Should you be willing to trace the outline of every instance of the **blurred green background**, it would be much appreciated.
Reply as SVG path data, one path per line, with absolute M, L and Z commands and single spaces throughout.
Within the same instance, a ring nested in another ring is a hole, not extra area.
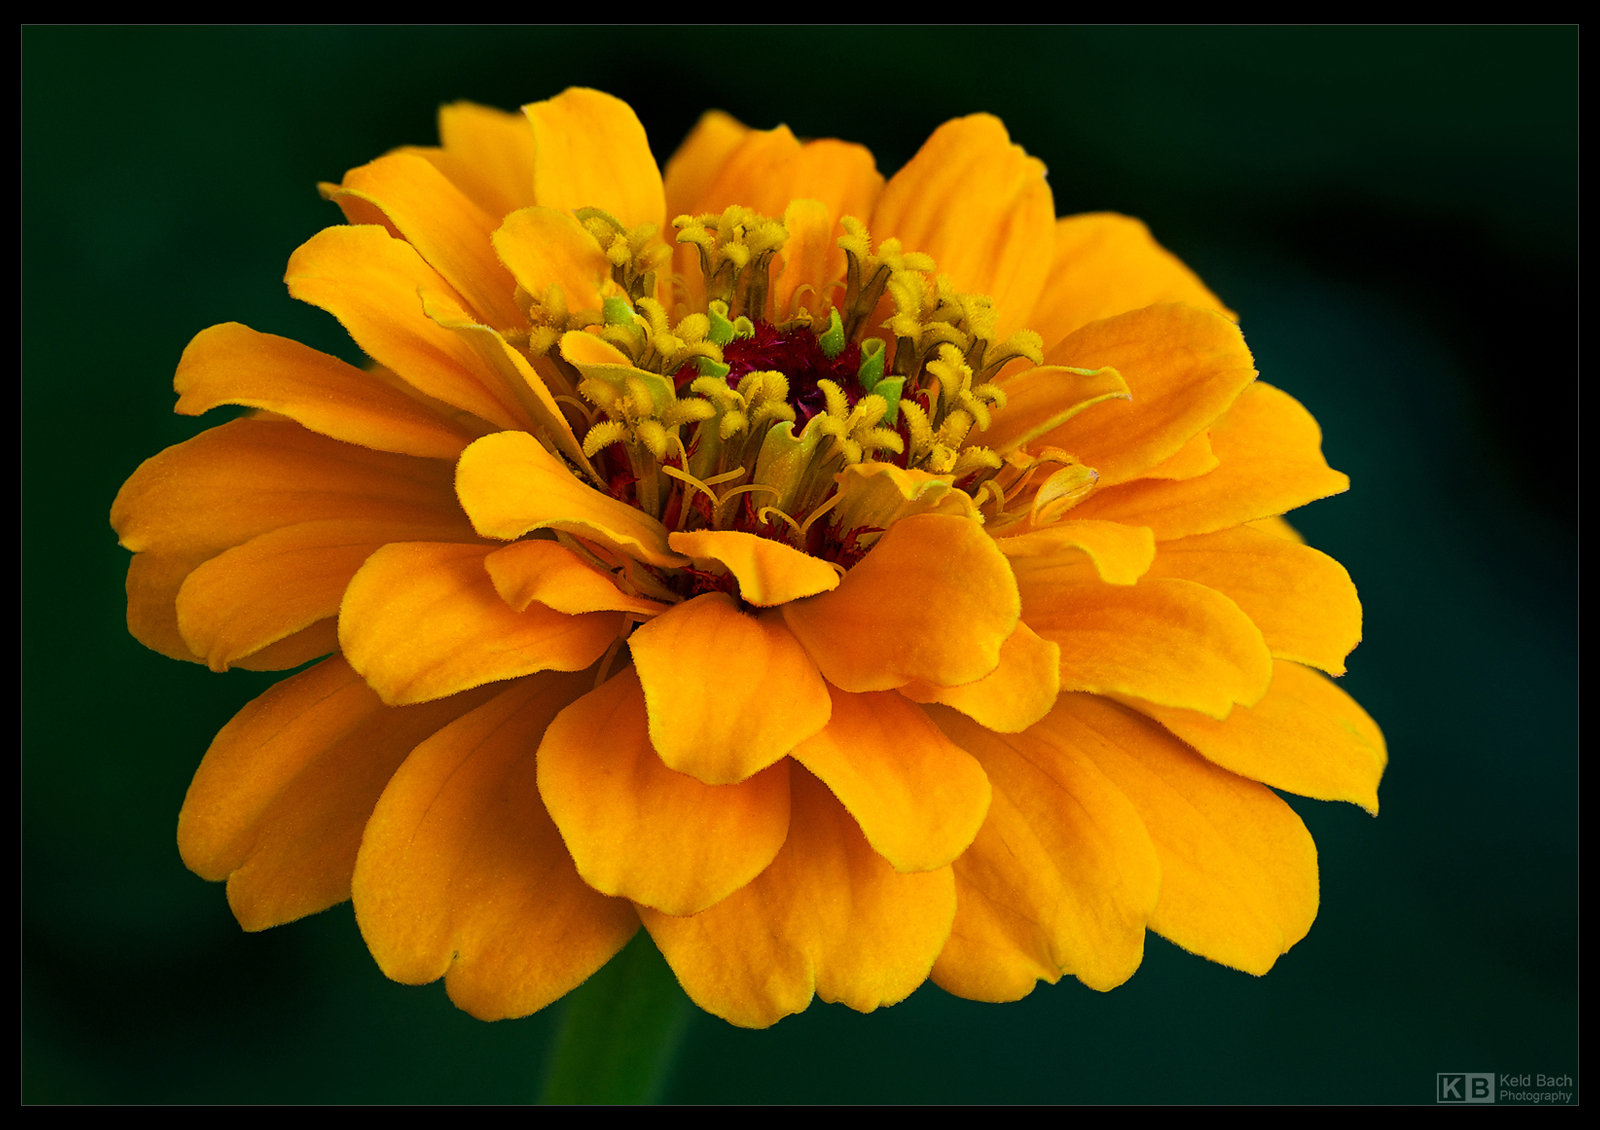
M 115 491 L 142 459 L 215 423 L 172 416 L 171 375 L 184 344 L 203 327 L 234 319 L 354 359 L 338 324 L 283 292 L 282 268 L 294 247 L 340 216 L 313 187 L 399 144 L 434 143 L 436 106 L 462 97 L 509 109 L 579 83 L 611 91 L 636 107 L 663 162 L 704 109 L 868 143 L 891 174 L 944 119 L 985 109 L 1048 166 L 1059 213 L 1111 209 L 1140 216 L 1237 311 L 1264 377 L 1300 398 L 1322 422 L 1329 459 L 1355 487 L 1293 516 L 1312 541 L 1348 566 L 1366 603 L 1366 636 L 1343 683 L 1384 727 L 1392 750 L 1380 815 L 1294 799 L 1320 846 L 1323 909 L 1312 933 L 1261 980 L 1204 962 L 1152 936 L 1138 976 L 1104 996 L 1068 980 L 1006 1007 L 959 1001 L 928 985 L 902 1005 L 864 1016 L 823 1004 L 761 1032 L 695 1015 L 667 1095 L 680 1102 L 1432 1102 L 1437 1071 L 1577 1073 L 1577 28 L 1334 29 L 932 28 L 25 29 L 22 45 L 22 1018 L 25 1102 L 512 1102 L 533 1099 L 559 1007 L 524 1020 L 483 1025 L 452 1008 L 440 984 L 415 989 L 386 982 L 365 952 L 348 905 L 257 936 L 239 932 L 220 888 L 188 874 L 174 849 L 175 820 L 190 776 L 215 731 L 274 677 L 211 673 L 145 652 L 123 628 L 125 561 L 105 518 Z

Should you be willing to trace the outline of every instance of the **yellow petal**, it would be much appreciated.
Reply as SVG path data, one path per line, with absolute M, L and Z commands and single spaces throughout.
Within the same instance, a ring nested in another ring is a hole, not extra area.
M 599 612 L 570 617 L 535 603 L 522 612 L 512 610 L 498 595 L 483 563 L 492 547 L 441 543 L 401 543 L 385 546 L 370 557 L 349 584 L 340 609 L 340 643 L 346 657 L 387 703 L 396 705 L 434 700 L 476 686 L 545 670 L 576 671 L 593 664 L 618 635 L 623 623 L 620 613 Z
M 564 710 L 548 728 L 538 753 L 539 790 L 584 880 L 602 894 L 622 896 L 672 915 L 693 915 L 723 900 L 755 878 L 776 856 L 790 828 L 789 763 L 785 759 L 743 782 L 714 787 L 665 766 L 650 744 L 644 694 L 631 667 Z
M 635 612 L 648 617 L 666 611 L 666 605 L 620 591 L 612 576 L 594 568 L 569 549 L 551 541 L 525 540 L 495 550 L 484 561 L 495 589 L 508 606 L 519 613 L 535 602 L 567 615 L 604 611 Z
M 998 453 L 1003 454 L 1047 434 L 1089 407 L 1111 399 L 1129 399 L 1130 393 L 1127 385 L 1115 369 L 1105 368 L 1092 371 L 1082 371 L 1050 366 L 1040 366 L 1002 377 L 996 382 L 1006 395 L 1006 406 L 996 411 L 992 425 L 980 433 L 983 443 Z
M 533 203 L 535 155 L 534 135 L 525 116 L 463 101 L 441 106 L 437 120 L 445 161 L 434 163 L 491 216 L 501 217 Z
M 667 530 L 653 518 L 578 481 L 564 464 L 525 432 L 504 432 L 477 440 L 463 454 L 458 465 L 456 487 L 462 506 L 483 536 L 512 541 L 536 529 L 552 528 L 592 539 L 649 564 L 671 568 L 687 564 L 687 559 L 667 549 Z
M 353 196 L 380 210 L 394 229 L 472 306 L 483 322 L 506 330 L 523 325 L 525 318 L 513 300 L 514 288 L 511 277 L 495 256 L 489 238 L 501 219 L 483 210 L 427 160 L 413 154 L 394 153 L 347 172 L 340 186 L 328 194 L 341 205 Z M 351 218 L 353 225 L 365 222 L 363 213 Z
M 918 514 L 897 522 L 833 591 L 783 605 L 784 618 L 830 683 L 849 691 L 890 690 L 918 678 L 942 686 L 959 686 L 982 678 L 998 666 L 1000 648 L 1016 627 L 1018 606 L 1010 568 L 992 540 L 976 522 L 940 514 Z
M 674 532 L 669 535 L 668 544 L 674 550 L 691 558 L 704 569 L 709 562 L 721 565 L 737 579 L 741 599 L 753 605 L 771 607 L 834 589 L 839 585 L 840 575 L 832 565 L 780 542 L 739 531 L 704 530 L 693 532 Z
M 178 845 L 187 866 L 206 880 L 227 880 L 229 903 L 245 930 L 262 930 L 321 910 L 349 898 L 351 877 L 363 828 L 390 776 L 418 743 L 485 700 L 486 692 L 474 692 L 417 707 L 386 708 L 342 658 L 335 657 L 278 684 L 244 708 L 215 738 L 190 786 L 179 820 Z
M 623 101 L 595 90 L 575 87 L 550 100 L 526 105 L 523 110 L 533 128 L 535 143 L 535 198 L 539 205 L 570 212 L 583 207 L 600 207 L 630 228 L 647 223 L 664 224 L 665 201 L 661 177 L 643 128 L 633 110 Z
M 686 602 L 640 626 L 628 640 L 648 709 L 650 739 L 661 760 L 670 768 L 714 786 L 746 780 L 784 756 L 826 724 L 832 708 L 827 688 L 811 660 L 775 614 L 759 617 L 739 611 L 727 594 L 708 593 Z
M 723 111 L 706 112 L 667 164 L 665 170 L 665 190 L 668 220 L 695 212 L 706 191 L 719 174 L 729 155 L 751 130 Z
M 464 518 L 454 523 L 419 526 L 347 519 L 338 519 L 301 523 L 265 533 L 200 565 L 185 579 L 175 601 L 179 628 L 190 648 L 218 672 L 321 620 L 337 616 L 346 587 L 368 557 L 389 542 L 427 540 L 473 542 L 478 540 Z
M 1037 443 L 1066 449 L 1099 472 L 1101 489 L 1133 479 L 1175 455 L 1196 435 L 1224 413 L 1257 373 L 1238 327 L 1216 312 L 1176 304 L 1145 308 L 1085 326 L 1062 341 L 1045 357 L 1049 364 L 1094 369 L 1110 366 L 1120 373 L 1132 395 L 1130 400 L 1108 402 L 1073 418 L 1040 438 Z
M 1307 933 L 1319 907 L 1316 847 L 1297 815 L 1267 787 L 1231 774 L 1193 753 L 1155 724 L 1105 699 L 1067 694 L 1050 720 L 1042 724 L 1054 741 L 1073 744 L 1088 755 L 1133 803 L 1154 842 L 1161 869 L 1161 894 L 1150 921 L 1151 928 L 1182 947 L 1217 962 L 1259 975 Z
M 825 728 L 795 749 L 793 757 L 824 782 L 855 819 L 875 850 L 901 872 L 934 870 L 948 864 L 970 845 L 987 811 L 991 790 L 978 762 L 940 733 L 919 707 L 892 693 L 852 694 L 834 690 L 832 716 Z
M 226 323 L 201 332 L 185 350 L 175 377 L 179 414 L 198 415 L 225 403 L 265 409 L 288 417 L 319 434 L 383 451 L 455 460 L 474 435 L 369 374 L 291 340 L 257 332 L 237 323 Z
M 947 990 L 977 1000 L 1013 1000 L 1027 994 L 1039 978 L 1054 982 L 1064 970 L 1091 987 L 1105 992 L 1129 978 L 1142 960 L 1146 923 L 1157 904 L 1161 874 L 1154 845 L 1134 806 L 1085 753 L 1043 725 L 1025 734 L 1003 737 L 948 711 L 933 709 L 929 715 L 979 760 L 995 789 L 989 815 L 971 848 L 956 862 L 958 912 L 951 939 L 934 970 L 935 980 Z
M 957 709 L 995 733 L 1020 733 L 1050 712 L 1059 691 L 1060 647 L 1034 633 L 1026 624 L 1019 622 L 1016 630 L 1001 648 L 999 667 L 981 680 L 958 687 L 941 687 L 918 680 L 899 688 L 902 695 L 917 703 L 941 703 Z
M 1377 787 L 1387 761 L 1386 745 L 1379 727 L 1351 697 L 1326 678 L 1298 664 L 1280 659 L 1275 662 L 1273 681 L 1265 697 L 1252 707 L 1237 707 L 1223 723 L 1194 713 L 1132 700 L 1129 704 L 1149 715 L 1216 764 L 1235 773 L 1277 788 L 1316 799 L 1350 801 L 1376 815 L 1378 808 Z
M 1127 695 L 1199 711 L 1213 717 L 1224 718 L 1235 703 L 1252 704 L 1263 696 L 1271 679 L 1272 659 L 1258 629 L 1229 598 L 1198 584 L 1174 579 L 1144 579 L 1132 587 L 1102 583 L 1085 562 L 1042 557 L 1012 559 L 1023 604 L 1023 620 L 1038 634 L 1061 645 L 1061 690 Z
M 1314 419 L 1298 402 L 1279 390 L 1258 381 L 1250 385 L 1210 430 L 1211 444 L 1221 464 L 1214 471 L 1186 481 L 1144 480 L 1097 491 L 1073 510 L 1076 517 L 1104 519 L 1151 527 L 1159 541 L 1213 532 L 1279 514 L 1349 488 L 1348 477 L 1330 468 L 1321 452 L 1321 432 Z
M 334 314 L 364 352 L 424 394 L 504 429 L 526 426 L 515 406 L 496 396 L 490 387 L 494 375 L 482 373 L 475 353 L 457 335 L 425 318 L 419 289 L 446 292 L 452 288 L 410 245 L 376 226 L 328 227 L 292 254 L 285 279 L 291 295 Z
M 632 904 L 598 894 L 581 880 L 538 793 L 535 751 L 551 719 L 592 685 L 592 676 L 550 673 L 521 681 L 418 745 L 389 782 L 366 826 L 352 882 L 357 919 L 370 950 L 387 976 L 407 984 L 424 984 L 444 975 L 451 1000 L 475 1017 L 490 1020 L 527 1015 L 564 996 L 614 956 L 639 927 Z
M 673 917 L 642 907 L 639 914 L 688 994 L 702 1008 L 740 1027 L 761 1028 L 806 1008 L 815 994 L 863 1013 L 904 999 L 924 981 L 948 935 L 956 901 L 950 868 L 915 874 L 897 874 L 870 848 L 852 819 L 813 777 L 799 769 L 793 773 L 793 819 L 790 837 L 769 868 L 730 898 L 693 917 Z
M 1179 302 L 1233 316 L 1188 267 L 1154 240 L 1144 222 L 1114 213 L 1093 213 L 1057 219 L 1055 229 L 1054 257 L 1048 281 L 1028 327 L 1041 334 L 1046 352 L 1077 329 L 1089 323 L 1156 304 Z
M 493 235 L 493 247 L 522 288 L 541 301 L 551 285 L 559 286 L 571 311 L 598 310 L 601 305 L 600 287 L 610 276 L 610 265 L 602 248 L 570 212 L 535 206 L 511 213 Z
M 1154 537 L 1147 528 L 1122 525 L 1114 522 L 1073 520 L 1058 523 L 1046 528 L 1014 536 L 997 539 L 997 545 L 1008 558 L 1036 557 L 1073 559 L 1072 550 L 1080 550 L 1092 560 L 1101 580 L 1111 584 L 1132 585 L 1148 571 L 1156 556 Z
M 884 189 L 871 223 L 873 240 L 899 237 L 907 250 L 929 253 L 936 261 L 938 272 L 949 275 L 959 290 L 990 295 L 995 302 L 997 340 L 1003 340 L 1026 325 L 1042 291 L 1051 263 L 1055 222 L 1053 198 L 1045 178 L 1045 166 L 1011 142 L 1003 124 L 995 117 L 980 114 L 954 120 L 941 126 Z
M 1274 657 L 1317 666 L 1336 676 L 1345 672 L 1344 658 L 1361 641 L 1363 612 L 1355 587 L 1343 566 L 1326 554 L 1266 533 L 1242 527 L 1162 543 L 1149 576 L 1188 579 L 1220 592 L 1235 602 L 1256 623 Z

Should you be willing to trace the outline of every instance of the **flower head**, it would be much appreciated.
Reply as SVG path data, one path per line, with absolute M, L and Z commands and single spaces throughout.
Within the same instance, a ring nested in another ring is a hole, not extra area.
M 767 1025 L 821 997 L 865 1010 L 902 999 L 929 977 L 960 996 L 1005 1001 L 1066 973 L 1107 990 L 1137 969 L 1147 928 L 1215 961 L 1260 974 L 1308 931 L 1318 903 L 1315 845 L 1273 788 L 1375 808 L 1385 747 L 1374 723 L 1329 680 L 1360 637 L 1360 604 L 1343 568 L 1302 542 L 1280 515 L 1348 485 L 1322 458 L 1317 424 L 1292 398 L 1260 381 L 1232 314 L 1136 221 L 1108 214 L 1057 219 L 1043 170 L 987 115 L 950 121 L 887 183 L 862 147 L 705 117 L 661 175 L 630 108 L 596 91 L 572 90 L 513 115 L 461 103 L 441 111 L 441 148 L 397 150 L 323 188 L 350 222 L 320 232 L 290 258 L 289 291 L 337 317 L 372 363 L 364 369 L 234 323 L 200 333 L 176 374 L 180 413 L 233 403 L 258 410 L 153 457 L 122 488 L 112 520 L 133 558 L 128 581 L 130 628 L 149 647 L 215 668 L 288 669 L 328 655 L 248 705 L 216 738 L 188 792 L 178 842 L 191 869 L 220 881 L 247 930 L 283 923 L 348 899 L 383 972 L 412 984 L 444 977 L 453 1000 L 481 1018 L 528 1014 L 581 984 L 644 924 L 695 1002 L 740 1025 Z

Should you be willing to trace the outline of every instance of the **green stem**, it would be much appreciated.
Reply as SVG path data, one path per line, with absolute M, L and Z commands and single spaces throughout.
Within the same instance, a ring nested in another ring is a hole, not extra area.
M 690 1004 L 646 930 L 641 930 L 619 954 L 568 997 L 541 1100 L 545 1104 L 646 1104 L 660 1100 L 691 1011 Z

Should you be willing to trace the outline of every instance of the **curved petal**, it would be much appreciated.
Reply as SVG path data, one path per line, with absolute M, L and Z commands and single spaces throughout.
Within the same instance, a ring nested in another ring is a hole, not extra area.
M 491 216 L 501 217 L 534 202 L 535 141 L 526 116 L 462 101 L 441 106 L 438 119 L 443 161 L 434 158 L 436 166 Z
M 525 423 L 517 409 L 492 391 L 493 374 L 484 373 L 474 351 L 457 335 L 425 318 L 419 290 L 451 292 L 449 284 L 408 242 L 393 238 L 378 225 L 325 228 L 291 255 L 285 279 L 291 296 L 332 313 L 366 354 L 421 392 L 501 428 L 523 427 Z
M 990 730 L 1000 733 L 1020 733 L 1048 714 L 1058 696 L 1061 660 L 1060 646 L 1037 635 L 1022 621 L 1001 649 L 999 667 L 981 680 L 958 687 L 940 687 L 917 680 L 898 689 L 912 702 L 946 704 L 971 717 Z
M 178 847 L 187 866 L 206 880 L 227 880 L 229 903 L 245 930 L 261 930 L 320 911 L 349 897 L 351 876 L 364 827 L 390 776 L 415 746 L 486 699 L 487 692 L 474 692 L 422 706 L 386 708 L 342 658 L 335 657 L 278 684 L 245 707 L 215 738 L 194 778 L 179 818 Z
M 570 311 L 598 310 L 601 305 L 600 287 L 610 278 L 610 264 L 603 250 L 571 213 L 537 205 L 510 214 L 493 234 L 494 249 L 523 289 L 542 301 L 550 285 L 559 286 Z
M 1090 370 L 1064 368 L 1059 366 L 1040 366 L 1001 376 L 996 383 L 1006 396 L 1005 407 L 996 411 L 993 423 L 980 434 L 986 445 L 999 454 L 1004 454 L 1048 434 L 1086 409 L 1111 399 L 1128 400 L 1131 394 L 1121 375 L 1113 367 Z
M 995 790 L 990 812 L 971 848 L 955 864 L 959 908 L 951 938 L 934 969 L 935 982 L 957 995 L 980 1000 L 1015 1000 L 1028 993 L 1038 979 L 1054 982 L 1064 970 L 1094 989 L 1106 991 L 1129 979 L 1142 960 L 1145 929 L 1159 898 L 1161 872 L 1156 850 L 1135 807 L 1085 753 L 1044 725 L 1024 734 L 1003 737 L 949 711 L 934 708 L 929 716 L 980 761 Z
M 568 616 L 603 611 L 631 612 L 650 617 L 666 610 L 667 605 L 623 593 L 617 586 L 613 577 L 592 567 L 571 550 L 552 541 L 524 540 L 498 549 L 485 559 L 485 565 L 495 589 L 510 608 L 521 613 L 534 601 Z
M 227 323 L 202 331 L 185 350 L 176 374 L 177 413 L 196 416 L 223 404 L 234 404 L 269 410 L 288 417 L 312 431 L 335 439 L 384 451 L 454 461 L 473 437 L 471 432 L 434 414 L 427 407 L 368 373 L 289 339 L 261 333 L 237 323 Z
M 643 128 L 631 107 L 615 97 L 595 90 L 575 87 L 552 99 L 524 106 L 535 140 L 535 198 L 539 205 L 571 212 L 584 207 L 600 207 L 630 228 L 647 223 L 658 225 L 665 223 L 665 200 L 661 176 Z
M 1241 527 L 1162 543 L 1149 576 L 1191 580 L 1228 596 L 1254 621 L 1275 657 L 1310 664 L 1337 676 L 1345 672 L 1344 659 L 1362 638 L 1362 608 L 1348 572 L 1334 559 L 1314 549 L 1259 531 Z
M 1128 695 L 1224 718 L 1235 703 L 1250 705 L 1262 698 L 1271 680 L 1272 659 L 1258 629 L 1230 599 L 1191 581 L 1147 578 L 1130 587 L 1100 582 L 1087 562 L 1030 556 L 1012 560 L 1023 604 L 1023 620 L 1040 635 L 1061 645 L 1061 690 Z
M 958 686 L 982 678 L 998 666 L 1000 648 L 1016 628 L 1018 605 L 1010 568 L 992 540 L 976 522 L 941 514 L 919 514 L 898 521 L 845 577 L 836 590 L 782 606 L 785 620 L 830 683 L 847 691 L 889 690 L 919 678 L 941 686 Z
M 1213 471 L 1185 481 L 1143 480 L 1097 491 L 1074 509 L 1075 517 L 1103 519 L 1150 527 L 1159 541 L 1207 533 L 1282 514 L 1309 502 L 1348 490 L 1348 477 L 1330 468 L 1322 454 L 1320 427 L 1299 403 L 1281 391 L 1257 380 L 1242 392 L 1231 408 L 1210 427 L 1211 444 L 1221 464 Z
M 1325 677 L 1297 663 L 1275 660 L 1272 685 L 1261 701 L 1251 707 L 1238 707 L 1221 723 L 1190 711 L 1160 707 L 1146 702 L 1130 701 L 1129 705 L 1150 716 L 1218 766 L 1281 790 L 1322 800 L 1350 801 L 1377 815 L 1378 785 L 1387 762 L 1386 745 L 1379 727 L 1353 699 Z
M 1088 368 L 1114 367 L 1131 390 L 1131 400 L 1103 404 L 1042 435 L 1037 443 L 1066 449 L 1099 472 L 1101 488 L 1132 480 L 1174 456 L 1196 435 L 1224 413 L 1256 375 L 1252 357 L 1237 326 L 1216 312 L 1177 304 L 1137 310 L 1085 326 L 1062 341 L 1046 358 L 1048 364 Z
M 458 465 L 456 487 L 462 506 L 481 535 L 514 541 L 535 529 L 552 528 L 592 539 L 649 564 L 671 568 L 687 564 L 687 559 L 668 550 L 666 528 L 647 514 L 581 483 L 561 461 L 525 432 L 504 432 L 477 440 L 463 454 Z
M 768 866 L 781 848 L 790 828 L 789 767 L 784 760 L 737 784 L 712 786 L 666 767 L 650 744 L 645 699 L 637 676 L 630 667 L 564 710 L 548 728 L 538 754 L 539 790 L 584 880 L 601 893 L 622 896 L 672 915 L 695 915 L 739 890 Z
M 1050 274 L 1028 327 L 1041 334 L 1046 352 L 1070 334 L 1089 323 L 1156 304 L 1179 302 L 1219 312 L 1238 320 L 1184 263 L 1156 242 L 1144 223 L 1134 218 L 1110 213 L 1095 213 L 1059 218 L 1055 226 L 1054 258 Z
M 990 787 L 977 761 L 938 731 L 919 707 L 892 693 L 856 694 L 834 691 L 832 715 L 826 727 L 794 750 L 793 757 L 824 782 L 855 819 L 875 850 L 899 872 L 930 871 L 947 865 L 972 843 L 989 805 Z
M 637 628 L 628 640 L 647 705 L 651 743 L 667 767 L 711 785 L 730 784 L 747 779 L 783 757 L 829 722 L 831 703 L 826 685 L 804 650 L 775 615 L 746 615 L 723 593 L 708 593 L 678 605 Z
M 693 213 L 730 155 L 751 130 L 725 112 L 713 110 L 704 114 L 665 166 L 664 188 L 667 205 L 666 217 L 669 221 L 681 215 Z
M 930 253 L 940 273 L 948 274 L 961 291 L 988 294 L 995 301 L 997 341 L 1025 327 L 1043 289 L 1050 268 L 1055 228 L 1054 204 L 1042 163 L 1012 144 L 1003 124 L 993 116 L 979 114 L 951 121 L 939 127 L 907 165 L 885 186 L 871 223 L 873 239 L 900 238 L 906 250 Z
M 1080 550 L 1092 560 L 1101 580 L 1111 584 L 1132 585 L 1147 573 L 1156 557 L 1155 541 L 1150 529 L 1111 522 L 1070 520 L 1028 533 L 997 539 L 997 545 L 1008 558 L 1073 556 L 1072 550 Z
M 1308 932 L 1319 905 L 1316 847 L 1298 816 L 1269 789 L 1212 765 L 1154 724 L 1113 703 L 1087 695 L 1065 695 L 1055 714 L 1041 726 L 1052 739 L 1084 751 L 1130 800 L 1151 835 L 1161 867 L 1161 894 L 1150 920 L 1151 928 L 1184 948 L 1218 962 L 1259 976 Z
M 817 781 L 802 770 L 792 775 L 794 816 L 790 836 L 770 867 L 751 883 L 717 905 L 692 917 L 673 917 L 642 907 L 639 914 L 689 996 L 702 1008 L 740 1027 L 761 1028 L 807 1008 L 814 994 L 864 1013 L 903 1000 L 924 981 L 949 932 L 957 901 L 949 867 L 916 874 L 899 874 L 871 849 L 852 819 Z
M 343 206 L 352 197 L 376 208 L 433 269 L 464 297 L 484 323 L 507 330 L 525 325 L 525 314 L 515 305 L 513 279 L 496 257 L 489 238 L 499 224 L 500 215 L 484 211 L 428 160 L 410 153 L 393 153 L 347 172 L 340 186 L 328 192 L 329 197 Z M 364 210 L 349 218 L 352 224 L 363 224 L 367 215 Z
M 367 558 L 387 543 L 409 541 L 479 541 L 463 517 L 455 523 L 420 526 L 339 518 L 303 523 L 264 533 L 207 561 L 187 576 L 176 596 L 177 624 L 188 646 L 218 672 L 317 622 L 337 616 L 346 587 Z
M 550 720 L 591 686 L 591 676 L 550 673 L 521 681 L 418 745 L 389 782 L 365 828 L 352 882 L 357 920 L 373 956 L 388 977 L 409 984 L 425 984 L 443 975 L 452 1001 L 483 1021 L 528 1015 L 570 992 L 617 953 L 639 927 L 631 904 L 600 895 L 581 880 L 538 793 L 535 751 Z
M 727 569 L 738 581 L 740 599 L 757 606 L 770 607 L 835 589 L 840 582 L 840 573 L 828 562 L 811 556 L 780 542 L 741 531 L 702 530 L 694 532 L 673 532 L 667 537 L 670 548 L 693 559 L 699 566 L 714 563 Z
M 863 146 L 834 139 L 818 139 L 801 144 L 786 125 L 769 131 L 748 130 L 719 155 L 718 167 L 701 190 L 682 210 L 694 214 L 719 213 L 731 205 L 743 205 L 767 216 L 782 217 L 791 201 L 805 199 L 821 202 L 835 225 L 842 214 L 864 219 L 871 216 L 884 183 L 870 151 Z
M 370 557 L 349 584 L 339 611 L 340 643 L 346 657 L 386 702 L 395 705 L 428 701 L 480 685 L 547 670 L 576 671 L 593 664 L 618 637 L 623 621 L 622 614 L 601 612 L 571 617 L 534 603 L 524 612 L 513 611 L 498 595 L 483 563 L 492 547 L 443 543 L 401 543 L 385 546 Z

